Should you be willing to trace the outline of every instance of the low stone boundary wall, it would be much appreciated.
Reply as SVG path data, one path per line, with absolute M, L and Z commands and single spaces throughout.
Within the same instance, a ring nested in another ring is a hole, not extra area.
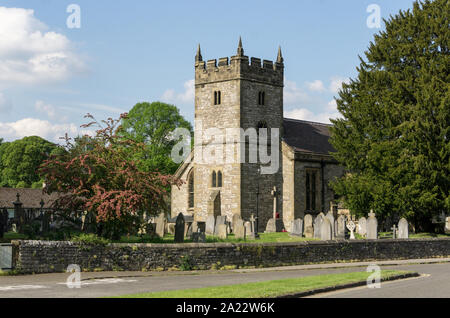
M 234 244 L 230 243 L 146 244 L 127 244 L 91 245 L 69 242 L 31 241 L 12 241 L 13 255 L 12 260 L 14 269 L 23 273 L 44 273 L 65 271 L 68 265 L 77 263 L 83 271 L 126 271 L 210 269 L 252 267 L 265 267 L 307 264 L 313 263 L 367 261 L 376 260 L 429 258 L 450 256 L 450 238 L 435 238 L 435 239 L 379 240 L 331 241 L 313 241 L 289 243 L 250 243 Z

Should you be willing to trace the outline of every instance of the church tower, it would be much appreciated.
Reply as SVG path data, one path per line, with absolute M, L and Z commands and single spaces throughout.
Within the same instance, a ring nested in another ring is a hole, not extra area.
M 195 198 L 193 204 L 194 216 L 199 221 L 205 221 L 208 215 L 226 215 L 229 221 L 236 213 L 247 221 L 252 214 L 259 217 L 259 231 L 264 231 L 266 223 L 272 216 L 274 210 L 282 215 L 281 193 L 276 201 L 271 193 L 274 187 L 282 191 L 282 181 L 281 138 L 283 131 L 283 107 L 284 63 L 280 47 L 276 62 L 245 56 L 241 38 L 239 40 L 236 56 L 204 61 L 199 44 L 195 58 L 195 144 L 193 169 Z M 269 153 L 275 151 L 279 153 L 278 169 L 272 174 L 262 174 L 259 154 L 257 162 L 250 162 L 249 150 L 252 138 L 233 139 L 235 159 L 245 156 L 245 160 L 228 161 L 225 155 L 231 140 L 228 132 L 232 129 L 238 130 L 242 128 L 246 133 L 251 128 L 268 128 Z M 212 144 L 223 145 L 223 161 L 208 162 L 207 157 L 211 152 L 205 155 L 205 147 L 212 148 Z M 279 138 L 274 150 L 270 141 L 270 135 L 273 128 L 279 129 Z M 205 138 L 206 130 L 213 131 L 217 134 L 223 133 L 222 138 Z M 278 206 L 272 208 L 275 201 Z

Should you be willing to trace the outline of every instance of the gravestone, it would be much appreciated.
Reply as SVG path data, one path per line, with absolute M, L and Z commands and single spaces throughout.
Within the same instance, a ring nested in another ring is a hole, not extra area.
M 246 234 L 246 238 L 254 238 L 254 234 L 252 228 L 251 222 L 247 221 L 244 224 Z
M 236 239 L 245 239 L 246 233 L 246 228 L 245 228 L 243 220 L 239 219 L 241 220 L 236 220 L 234 224 L 234 235 Z
M 232 218 L 231 227 L 232 232 L 236 231 L 235 230 L 235 225 L 237 221 L 241 220 L 241 218 L 239 214 L 234 214 Z
M 320 213 L 314 220 L 314 226 L 313 224 L 314 230 L 314 238 L 320 239 L 321 237 L 321 226 L 325 218 L 325 215 L 322 213 Z
M 367 239 L 378 239 L 378 222 L 376 216 L 375 218 L 375 213 L 372 212 L 374 211 L 371 211 L 367 220 L 366 231 L 367 231 L 366 235 Z
M 205 243 L 206 241 L 206 237 L 205 232 L 201 232 L 199 228 L 197 232 L 193 232 L 191 238 L 194 243 Z
M 398 239 L 408 239 L 409 237 L 409 233 L 408 222 L 405 218 L 401 218 L 398 224 Z
M 185 238 L 188 238 L 192 236 L 193 230 L 192 226 L 192 222 L 186 222 L 185 220 Z
M 165 233 L 166 222 L 164 213 L 161 213 L 158 217 L 156 221 L 156 234 L 158 237 L 163 238 Z
M 445 227 L 444 229 L 446 234 L 450 234 L 450 217 L 446 217 L 445 222 Z
M 217 230 L 217 234 L 216 234 L 219 238 L 220 239 L 227 239 L 228 236 L 227 231 L 227 224 L 225 224 L 221 223 L 220 225 L 219 223 L 217 227 L 216 225 Z
M 197 221 L 193 221 L 195 222 L 192 222 L 191 227 L 191 234 L 198 232 L 199 230 L 198 222 Z
M 350 239 L 353 240 L 355 239 L 354 231 L 356 227 L 355 223 L 351 220 L 350 219 L 347 223 L 347 228 L 350 232 Z
M 305 238 L 313 238 L 314 234 L 313 225 L 313 219 L 311 215 L 310 214 L 306 214 L 304 217 L 304 232 Z
M 346 218 L 344 215 L 340 215 L 337 219 L 336 226 L 335 231 L 336 229 L 336 238 L 341 239 L 345 239 L 346 235 Z
M 214 215 L 210 215 L 207 217 L 205 231 L 207 235 L 213 235 L 215 230 L 215 219 Z
M 330 219 L 327 217 L 326 216 L 323 220 L 322 224 L 321 222 L 320 236 L 321 234 L 320 239 L 323 240 L 331 240 L 333 239 L 332 230 L 332 225 Z
M 303 235 L 303 220 L 301 219 L 295 219 L 292 223 L 291 231 L 290 235 L 302 237 Z
M 217 215 L 215 226 L 214 235 L 217 236 L 218 236 L 219 229 L 219 225 L 225 225 L 225 229 L 227 232 L 228 234 L 228 228 L 227 223 L 226 216 L 219 215 L 218 217 Z
M 365 217 L 361 217 L 358 221 L 357 233 L 361 235 L 361 236 L 365 236 L 367 233 L 367 221 Z
M 271 233 L 282 232 L 283 228 L 283 223 L 282 219 L 276 219 L 270 218 L 272 219 L 269 219 L 267 224 L 266 227 L 265 233 Z
M 329 211 L 326 216 L 330 222 L 332 229 L 332 231 L 331 234 L 333 240 L 336 236 L 335 229 L 335 220 L 333 214 L 333 212 L 331 211 Z
M 176 220 L 175 227 L 175 235 L 174 242 L 177 243 L 182 243 L 184 242 L 185 232 L 185 222 L 184 217 L 182 213 L 180 213 L 177 218 Z
M 169 235 L 174 235 L 175 233 L 175 223 L 166 223 L 166 233 L 171 234 Z

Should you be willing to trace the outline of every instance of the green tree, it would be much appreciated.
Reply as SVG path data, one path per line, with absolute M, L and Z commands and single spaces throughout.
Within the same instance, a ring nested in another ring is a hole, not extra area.
M 122 122 L 123 130 L 122 134 L 126 139 L 130 139 L 145 144 L 145 150 L 138 153 L 134 153 L 134 158 L 140 162 L 140 168 L 146 171 L 158 171 L 165 174 L 174 174 L 179 165 L 173 162 L 170 156 L 173 147 L 177 141 L 172 138 L 172 132 L 177 128 L 185 128 L 192 132 L 192 125 L 187 121 L 183 117 L 176 106 L 158 102 L 149 103 L 143 102 L 135 105 Z
M 344 197 L 347 205 L 355 213 L 367 212 L 369 207 L 382 217 L 393 215 L 404 216 L 415 223 L 418 229 L 429 229 L 431 216 L 450 211 L 450 87 L 449 68 L 450 64 L 449 43 L 449 0 L 432 1 L 414 2 L 412 10 L 402 11 L 385 21 L 385 30 L 377 34 L 365 54 L 366 59 L 360 58 L 361 62 L 358 68 L 358 76 L 348 84 L 344 84 L 337 99 L 338 109 L 343 118 L 333 121 L 331 142 L 337 151 L 335 158 L 347 167 L 351 173 L 331 184 L 336 192 Z
M 136 162 L 129 154 L 143 151 L 144 144 L 136 141 L 124 138 L 120 133 L 122 128 L 119 124 L 127 116 L 123 113 L 118 120 L 110 119 L 98 123 L 90 114 L 86 116 L 94 121 L 81 127 L 86 128 L 96 126 L 96 135 L 92 137 L 86 136 L 77 139 L 73 144 L 71 139 L 66 138 L 66 152 L 52 156 L 41 165 L 39 172 L 45 176 L 46 193 L 58 192 L 62 195 L 53 203 L 57 216 L 67 219 L 79 217 L 84 210 L 95 217 L 97 234 L 107 238 L 117 239 L 124 234 L 135 234 L 143 223 L 143 214 L 156 215 L 166 210 L 165 201 L 167 194 L 166 190 L 171 183 L 180 185 L 180 181 L 170 176 L 155 172 L 144 172 L 138 168 Z
M 0 182 L 0 186 L 15 188 L 22 187 L 39 187 L 39 184 L 42 184 L 42 180 L 36 171 L 37 169 L 48 156 L 58 151 L 59 147 L 56 145 L 42 138 L 35 136 L 31 136 L 8 143 L 3 143 L 0 147 L 0 167 L 1 171 Z

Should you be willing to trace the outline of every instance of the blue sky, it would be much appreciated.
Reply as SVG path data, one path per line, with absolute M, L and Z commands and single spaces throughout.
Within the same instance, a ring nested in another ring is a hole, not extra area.
M 356 67 L 359 63 L 358 55 L 363 55 L 374 34 L 382 29 L 369 28 L 366 21 L 371 14 L 366 11 L 370 4 L 378 4 L 383 19 L 412 6 L 413 0 L 379 1 L 350 0 L 242 1 L 154 1 L 58 0 L 10 1 L 0 0 L 0 139 L 13 140 L 28 135 L 39 135 L 53 142 L 66 131 L 73 135 L 79 132 L 78 126 L 84 122 L 83 115 L 90 112 L 98 118 L 117 117 L 122 112 L 129 111 L 136 102 L 161 100 L 177 105 L 188 120 L 193 121 L 193 94 L 194 58 L 197 44 L 201 43 L 203 59 L 211 59 L 234 55 L 236 51 L 239 35 L 242 39 L 246 55 L 275 61 L 278 45 L 281 45 L 285 62 L 285 117 L 327 122 L 328 118 L 338 116 L 333 99 L 341 83 L 356 75 Z M 81 8 L 81 28 L 68 29 L 66 22 L 69 15 L 65 10 L 73 2 Z

